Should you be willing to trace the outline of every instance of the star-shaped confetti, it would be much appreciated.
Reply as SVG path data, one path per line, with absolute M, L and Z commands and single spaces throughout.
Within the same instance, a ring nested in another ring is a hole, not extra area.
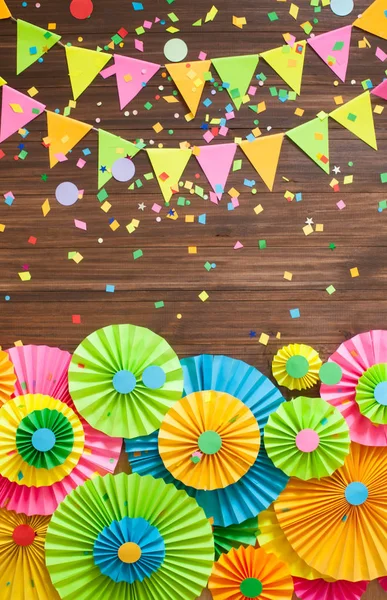
M 339 166 L 335 166 L 334 165 L 333 170 L 336 175 L 340 173 L 341 173 L 341 168 Z
M 314 224 L 313 219 L 314 218 L 307 218 L 305 222 L 308 225 L 312 225 Z
M 256 335 L 256 331 L 250 330 L 249 335 L 250 338 L 255 338 L 257 334 Z
M 144 211 L 144 210 L 146 207 L 146 206 L 143 202 L 138 204 L 138 208 L 139 210 Z

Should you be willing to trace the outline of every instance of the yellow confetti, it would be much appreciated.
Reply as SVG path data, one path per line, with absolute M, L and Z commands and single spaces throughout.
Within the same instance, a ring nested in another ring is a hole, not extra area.
M 261 334 L 258 341 L 262 344 L 266 346 L 268 344 L 269 340 L 269 335 L 265 333 L 261 333 Z
M 380 105 L 376 105 L 374 108 L 374 113 L 377 114 L 382 114 L 382 113 L 384 110 L 384 106 Z
M 42 205 L 42 212 L 44 217 L 49 213 L 51 209 L 50 204 L 48 199 L 46 199 Z
M 239 17 L 233 16 L 232 19 L 232 24 L 237 27 L 241 29 L 243 29 L 243 26 L 246 25 L 247 22 L 245 17 Z
M 360 276 L 359 275 L 359 271 L 357 267 L 355 267 L 350 269 L 350 273 L 352 278 Z
M 302 117 L 304 114 L 305 110 L 301 108 L 296 108 L 295 112 L 293 113 L 297 116 L 298 116 Z
M 198 296 L 202 301 L 203 302 L 205 302 L 209 297 L 209 296 L 206 291 L 202 291 Z
M 295 4 L 293 2 L 290 6 L 289 13 L 295 20 L 297 20 L 299 11 L 299 7 Z
M 257 215 L 261 213 L 264 210 L 261 204 L 258 204 L 258 205 L 254 207 L 254 211 Z
M 191 254 L 197 254 L 197 247 L 195 246 L 189 246 L 188 249 L 188 253 Z
M 343 181 L 344 185 L 352 184 L 353 182 L 353 175 L 347 175 L 345 176 Z
M 31 275 L 29 271 L 22 271 L 24 272 L 19 272 L 18 274 L 22 282 L 23 281 L 27 281 L 31 280 Z
M 306 225 L 303 227 L 303 231 L 305 235 L 306 236 L 307 236 L 314 232 L 313 227 L 310 225 Z
M 33 97 L 38 94 L 38 91 L 36 87 L 31 87 L 31 88 L 27 90 L 27 93 L 32 97 Z
M 285 271 L 284 274 L 284 279 L 288 281 L 292 281 L 293 275 L 291 272 Z
M 205 23 L 210 22 L 208 21 L 213 21 L 216 16 L 218 12 L 218 9 L 213 5 L 210 10 L 206 15 L 205 19 Z
M 316 224 L 315 229 L 316 232 L 323 232 L 324 230 L 324 224 Z

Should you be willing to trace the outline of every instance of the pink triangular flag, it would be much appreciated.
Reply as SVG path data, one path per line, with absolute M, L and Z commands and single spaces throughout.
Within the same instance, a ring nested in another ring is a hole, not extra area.
M 352 24 L 344 27 L 330 31 L 308 39 L 308 43 L 318 55 L 344 83 L 346 74 L 348 64 L 352 29 Z
M 237 146 L 235 143 L 229 143 L 220 145 L 208 146 L 197 148 L 201 151 L 198 154 L 194 153 L 202 169 L 214 191 L 217 195 L 220 198 L 224 190 L 233 161 Z
M 0 143 L 23 127 L 42 113 L 45 109 L 45 105 L 22 93 L 6 85 L 2 86 L 2 103 L 0 129 Z
M 377 96 L 385 100 L 387 100 L 387 79 L 383 80 L 378 86 L 371 91 L 372 94 Z
M 160 69 L 160 65 L 142 60 L 115 54 L 114 57 L 115 64 L 107 69 L 101 71 L 101 75 L 105 78 L 115 73 L 116 77 L 120 104 L 120 108 L 123 109 L 141 90 L 156 73 Z

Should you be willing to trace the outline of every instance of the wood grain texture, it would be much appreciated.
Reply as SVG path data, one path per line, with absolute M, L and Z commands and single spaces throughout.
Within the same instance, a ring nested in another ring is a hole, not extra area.
M 387 110 L 375 117 L 379 150 L 377 154 L 333 121 L 330 125 L 331 165 L 341 165 L 340 192 L 334 194 L 328 177 L 288 140 L 284 141 L 274 193 L 269 193 L 245 158 L 242 170 L 230 174 L 229 183 L 241 192 L 239 209 L 227 211 L 227 194 L 218 207 L 182 188 L 181 193 L 192 204 L 177 208 L 179 220 L 167 219 L 165 209 L 159 224 L 151 206 L 163 202 L 155 179 L 133 192 L 113 180 L 106 185 L 112 209 L 105 215 L 97 199 L 97 135 L 93 131 L 72 151 L 68 161 L 49 170 L 47 152 L 40 139 L 47 134 L 44 116 L 27 125 L 31 134 L 23 141 L 17 134 L 0 145 L 6 155 L 0 162 L 0 196 L 11 190 L 16 198 L 11 208 L 0 203 L 0 223 L 6 224 L 6 231 L 0 234 L 0 343 L 5 349 L 17 341 L 53 344 L 72 351 L 89 332 L 110 323 L 129 322 L 148 327 L 166 337 L 180 356 L 202 353 L 223 353 L 248 361 L 270 376 L 270 363 L 279 346 L 296 341 L 312 344 L 325 360 L 345 338 L 372 328 L 385 328 L 387 276 L 385 257 L 387 242 L 387 213 L 377 213 L 378 204 L 387 194 L 380 182 L 380 173 L 387 171 Z M 92 18 L 77 22 L 70 14 L 67 1 L 42 0 L 40 9 L 31 0 L 24 9 L 20 1 L 8 0 L 13 15 L 47 28 L 48 22 L 56 22 L 63 41 L 93 49 L 106 44 L 121 26 L 130 32 L 119 52 L 164 64 L 163 47 L 170 36 L 160 24 L 143 35 L 144 54 L 134 51 L 134 29 L 146 19 L 165 18 L 172 10 L 179 16 L 180 35 L 189 46 L 188 60 L 196 60 L 201 50 L 213 57 L 258 52 L 282 45 L 285 31 L 305 39 L 300 23 L 318 18 L 313 31 L 317 34 L 348 24 L 370 4 L 370 0 L 356 0 L 356 10 L 346 18 L 336 17 L 328 7 L 316 15 L 306 1 L 300 2 L 300 15 L 297 23 L 288 15 L 289 3 L 270 0 L 215 3 L 220 11 L 214 21 L 196 29 L 191 24 L 209 11 L 212 2 L 179 0 L 170 5 L 164 0 L 144 0 L 145 11 L 134 13 L 130 0 L 95 0 Z M 200 127 L 207 114 L 212 118 L 222 116 L 229 98 L 226 92 L 211 95 L 209 85 L 204 95 L 214 102 L 208 110 L 201 104 L 196 120 L 186 123 L 184 103 L 169 105 L 161 97 L 173 92 L 174 84 L 162 76 L 163 69 L 127 108 L 129 115 L 119 111 L 115 80 L 98 78 L 80 98 L 71 116 L 133 140 L 140 138 L 173 148 L 185 140 L 193 144 L 204 144 Z M 335 108 L 333 96 L 341 95 L 346 102 L 362 92 L 361 81 L 370 78 L 375 85 L 383 79 L 386 66 L 374 56 L 377 45 L 387 52 L 387 42 L 366 34 L 372 48 L 360 49 L 358 43 L 365 33 L 354 29 L 346 84 L 334 85 L 335 76 L 310 49 L 307 54 L 301 95 L 296 102 L 282 103 L 270 96 L 269 86 L 285 87 L 279 77 L 261 60 L 257 70 L 269 78 L 250 103 L 266 100 L 267 110 L 258 116 L 261 132 L 284 132 L 310 119 L 320 110 L 328 112 Z M 51 110 L 65 108 L 71 96 L 63 47 L 57 46 L 17 78 L 15 74 L 15 22 L 0 21 L 0 75 L 23 93 L 35 85 L 39 91 L 37 98 Z M 257 116 L 245 105 L 229 123 L 229 136 L 215 140 L 213 145 L 248 135 Z M 55 187 L 63 181 L 72 181 L 85 192 L 82 200 L 68 209 L 55 202 Z M 183 177 L 208 189 L 203 172 L 192 158 Z M 324 225 L 324 231 L 306 237 L 302 230 L 307 216 Z M 136 178 L 152 170 L 145 153 L 136 155 Z M 387 596 L 374 581 L 364 596 L 364 600 L 381 600 Z M 86 146 L 92 151 L 83 170 L 75 164 Z M 284 197 L 285 190 L 303 193 L 302 201 L 289 203 Z M 246 17 L 247 23 L 242 32 L 231 24 L 233 15 Z M 14 160 L 21 140 L 29 153 L 26 161 Z M 33 277 L 30 282 L 21 282 L 17 274 L 27 265 Z M 138 230 L 129 236 L 125 226 L 134 218 L 141 220 Z M 78 265 L 67 258 L 70 251 L 78 251 L 84 258 Z M 256 196 L 243 183 L 243 179 L 256 179 Z M 87 221 L 87 232 L 74 228 L 74 218 Z M 43 219 L 41 205 L 48 197 L 52 211 Z M 261 332 L 271 335 L 268 347 L 257 343 Z M 354 184 L 343 186 L 343 174 L 354 174 Z M 290 319 L 289 309 L 299 307 L 301 319 Z M 115 233 L 108 227 L 111 216 L 121 224 Z M 270 24 L 267 13 L 276 10 L 280 19 Z M 132 251 L 141 248 L 144 256 L 134 262 Z M 151 127 L 159 121 L 165 128 L 157 135 Z M 210 297 L 204 304 L 197 295 L 205 289 Z M 128 470 L 126 459 L 122 454 L 118 470 Z M 206 213 L 207 225 L 197 223 L 198 214 Z M 357 266 L 361 277 L 351 278 L 349 270 Z M 294 273 L 291 283 L 283 279 L 284 270 Z M 105 293 L 106 284 L 115 284 L 115 294 Z M 203 268 L 206 261 L 217 264 L 209 273 Z M 302 119 L 294 114 L 296 106 L 305 109 Z M 252 209 L 259 203 L 265 210 L 257 216 Z M 340 212 L 335 203 L 343 199 L 347 207 Z M 259 239 L 266 239 L 267 249 L 258 250 Z M 232 250 L 237 240 L 245 245 L 241 251 Z M 197 255 L 188 255 L 188 246 L 197 246 Z M 81 324 L 72 324 L 72 315 L 81 315 Z M 195 215 L 195 223 L 185 223 L 185 215 Z M 325 290 L 332 284 L 337 290 L 331 297 Z M 153 303 L 163 299 L 165 307 L 157 310 Z M 148 100 L 154 105 L 149 112 L 143 106 Z M 32 235 L 38 239 L 35 246 L 27 242 Z M 143 213 L 137 207 L 142 201 L 147 206 Z M 201 599 L 210 599 L 210 593 L 204 592 Z M 384 103 L 373 97 L 373 105 Z M 258 337 L 248 337 L 252 329 Z

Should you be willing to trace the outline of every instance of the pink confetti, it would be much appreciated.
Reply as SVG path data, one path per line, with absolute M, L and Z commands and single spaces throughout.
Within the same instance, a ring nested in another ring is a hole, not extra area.
M 151 21 L 144 21 L 143 26 L 147 29 L 151 29 L 151 28 L 153 24 Z
M 142 53 L 144 49 L 144 45 L 142 41 L 140 40 L 135 39 L 134 42 L 135 49 L 141 51 Z
M 162 206 L 156 203 L 154 203 L 152 207 L 152 211 L 157 213 L 161 213 L 160 212 L 162 208 Z
M 239 241 L 237 241 L 234 246 L 234 250 L 238 249 L 243 248 L 243 244 Z
M 216 193 L 212 191 L 210 191 L 210 201 L 213 203 L 218 205 L 219 204 L 219 200 Z
M 230 120 L 235 118 L 235 114 L 234 111 L 232 111 L 228 113 L 225 113 L 226 120 Z
M 226 136 L 229 130 L 229 128 L 225 126 L 221 126 L 219 130 L 219 135 L 224 136 Z
M 54 155 L 56 156 L 55 157 L 58 161 L 59 162 L 64 162 L 68 160 L 68 158 L 62 153 L 58 153 Z
M 203 139 L 208 143 L 209 143 L 214 139 L 214 135 L 208 129 L 203 136 Z
M 76 165 L 79 168 L 83 168 L 85 166 L 86 162 L 84 159 L 80 158 L 79 158 Z
M 205 60 L 207 57 L 207 53 L 206 53 L 202 51 L 201 51 L 198 56 L 199 60 Z
M 87 229 L 87 223 L 83 221 L 76 219 L 74 219 L 74 224 L 76 228 L 86 231 Z
M 342 200 L 340 200 L 340 201 L 336 203 L 336 207 L 337 206 L 339 210 L 343 210 L 346 206 L 345 202 Z
M 375 54 L 378 59 L 382 61 L 382 62 L 386 60 L 387 56 L 387 55 L 381 48 L 377 47 Z
M 255 86 L 250 86 L 248 90 L 248 95 L 253 95 L 251 96 L 255 95 L 256 91 L 257 91 L 257 87 Z

